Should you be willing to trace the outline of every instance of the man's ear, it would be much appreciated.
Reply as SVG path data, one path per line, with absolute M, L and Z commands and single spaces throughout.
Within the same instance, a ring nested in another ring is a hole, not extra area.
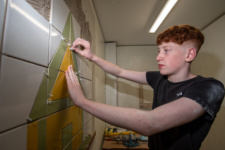
M 197 50 L 195 48 L 191 48 L 187 50 L 186 59 L 187 62 L 191 62 L 195 59 L 197 54 Z

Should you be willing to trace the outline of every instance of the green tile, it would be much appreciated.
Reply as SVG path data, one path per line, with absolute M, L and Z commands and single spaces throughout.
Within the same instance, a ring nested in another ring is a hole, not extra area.
M 70 37 L 71 45 L 72 43 L 75 39 L 73 25 L 72 17 L 71 15 L 71 19 L 70 32 Z
M 47 115 L 47 103 L 46 105 L 47 99 L 47 76 L 43 74 L 43 78 L 41 83 L 36 97 L 31 111 L 29 115 L 29 118 L 33 120 L 36 120 L 43 117 Z M 47 68 L 46 71 L 47 73 Z
M 74 51 L 72 54 L 72 56 L 75 69 L 76 72 L 80 71 L 78 69 L 77 58 L 76 54 L 77 55 Z
M 93 136 L 87 135 L 83 141 L 82 142 L 78 150 L 86 150 L 87 149 L 92 137 Z
M 62 40 L 56 53 L 54 57 L 50 63 L 49 68 L 52 69 L 59 70 L 63 59 L 68 46 L 66 42 L 63 40 Z
M 65 39 L 69 42 L 70 38 L 70 34 L 71 22 L 71 14 L 70 12 L 67 18 L 67 20 L 64 27 L 62 34 Z
M 72 150 L 72 143 L 71 141 L 65 149 L 66 150 Z
M 48 115 L 52 114 L 53 113 L 57 112 L 63 109 L 67 108 L 67 103 L 68 99 L 67 101 L 68 98 L 64 98 L 66 99 L 55 100 L 53 101 L 49 104 L 48 105 Z
M 47 108 L 47 113 L 48 115 L 61 110 L 67 108 L 68 103 L 68 99 L 70 98 L 65 98 L 57 100 L 56 100 L 49 102 L 48 101 Z M 53 88 L 58 75 L 59 71 L 53 69 L 49 69 L 49 76 L 48 91 L 48 95 L 50 95 Z
M 73 61 L 76 73 L 78 70 L 77 59 L 76 55 L 78 55 L 73 51 L 72 55 L 73 59 Z M 72 18 L 71 20 L 71 27 L 70 36 L 70 40 L 73 42 L 75 39 L 73 25 Z M 71 42 L 71 44 L 72 44 L 72 43 Z
M 46 149 L 46 128 L 47 122 L 45 118 L 43 119 L 41 119 L 38 123 L 38 150 L 42 150 Z
M 48 86 L 48 96 L 50 94 L 52 90 L 58 75 L 59 71 L 53 69 L 49 69 L 49 74 L 48 83 L 49 81 Z
M 67 144 L 71 141 L 73 136 L 72 135 L 72 123 L 70 123 L 70 124 L 66 126 L 63 130 L 62 141 L 62 147 L 65 148 Z
M 74 104 L 71 98 L 68 98 L 68 103 L 67 107 L 70 107 L 74 105 Z

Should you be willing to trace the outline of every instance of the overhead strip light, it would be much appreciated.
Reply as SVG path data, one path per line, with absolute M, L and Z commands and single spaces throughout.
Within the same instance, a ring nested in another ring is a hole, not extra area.
M 165 5 L 161 11 L 158 17 L 157 18 L 149 31 L 150 33 L 154 33 L 158 28 L 163 21 L 172 9 L 177 2 L 179 0 L 167 0 L 166 4 Z

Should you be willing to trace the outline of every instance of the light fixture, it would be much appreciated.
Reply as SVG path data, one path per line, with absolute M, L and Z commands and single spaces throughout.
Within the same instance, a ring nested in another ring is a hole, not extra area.
M 177 2 L 179 0 L 167 0 L 166 4 L 165 5 L 158 16 L 154 23 L 149 31 L 150 33 L 154 33 L 158 28 L 165 18 L 169 13 Z

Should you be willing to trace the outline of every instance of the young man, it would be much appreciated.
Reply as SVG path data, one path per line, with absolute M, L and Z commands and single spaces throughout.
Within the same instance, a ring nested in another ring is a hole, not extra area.
M 195 58 L 200 48 L 204 41 L 204 37 L 200 30 L 188 25 L 172 26 L 157 36 L 158 52 L 156 59 L 158 62 L 159 72 L 139 72 L 127 70 L 121 68 L 94 55 L 91 51 L 89 42 L 82 39 L 75 40 L 72 46 L 77 53 L 95 63 L 107 72 L 118 77 L 127 79 L 142 84 L 149 84 L 154 90 L 153 111 L 145 111 L 127 108 L 123 108 L 111 106 L 87 100 L 83 94 L 76 75 L 70 66 L 66 72 L 66 76 L 69 92 L 72 99 L 75 104 L 97 117 L 111 124 L 132 130 L 143 135 L 149 136 L 149 146 L 151 150 L 195 150 L 200 148 L 202 142 L 206 136 L 215 118 L 216 114 L 219 110 L 224 96 L 224 87 L 222 83 L 212 78 L 205 78 L 201 76 L 196 76 L 190 72 L 190 67 L 191 63 Z M 80 45 L 83 46 L 83 51 L 76 47 Z

